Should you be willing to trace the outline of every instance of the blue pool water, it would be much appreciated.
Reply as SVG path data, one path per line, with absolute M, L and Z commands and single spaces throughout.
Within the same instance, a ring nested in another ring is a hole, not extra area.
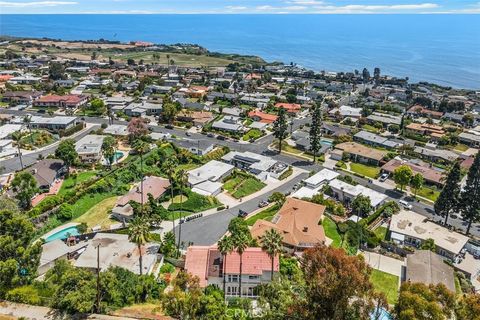
M 75 236 L 80 235 L 76 226 L 72 226 L 67 228 L 66 228 L 55 233 L 51 235 L 44 240 L 47 242 L 51 242 L 58 239 L 64 240 L 65 239 L 69 236 Z
M 115 151 L 114 158 L 114 162 L 115 162 L 122 158 L 124 154 L 123 152 L 117 151 L 116 153 Z

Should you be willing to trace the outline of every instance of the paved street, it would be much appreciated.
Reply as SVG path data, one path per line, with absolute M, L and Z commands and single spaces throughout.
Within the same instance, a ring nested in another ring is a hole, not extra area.
M 302 173 L 281 186 L 241 204 L 233 208 L 221 211 L 216 214 L 214 214 L 187 222 L 182 224 L 181 241 L 186 244 L 192 242 L 196 245 L 211 245 L 217 242 L 217 241 L 226 231 L 230 220 L 237 216 L 240 209 L 250 213 L 257 209 L 260 201 L 267 199 L 274 192 L 279 192 L 286 193 L 292 191 L 294 185 L 309 176 L 307 173 Z M 176 235 L 178 236 L 179 228 L 178 225 L 175 230 Z
M 152 122 L 149 126 L 153 132 L 169 133 L 176 136 L 179 139 L 186 139 L 208 141 L 220 146 L 226 146 L 233 150 L 242 151 L 249 151 L 254 153 L 266 155 L 290 165 L 309 171 L 320 171 L 324 166 L 287 154 L 280 154 L 267 148 L 272 144 L 274 138 L 272 134 L 254 143 L 239 143 L 229 140 L 221 140 L 204 135 L 200 133 L 192 133 L 188 138 L 185 134 L 186 130 L 178 128 L 170 129 L 165 128 Z M 345 172 L 339 171 L 341 175 L 349 175 L 357 182 L 372 189 L 385 194 L 392 200 L 398 201 L 406 198 L 412 205 L 414 211 L 436 221 L 442 221 L 442 218 L 434 214 L 433 206 L 422 202 L 413 201 L 400 192 L 387 188 L 383 185 L 377 185 L 373 183 L 369 183 L 367 179 L 361 178 Z M 34 163 L 38 158 L 39 153 L 45 156 L 54 152 L 57 146 L 52 146 L 40 152 L 31 154 L 23 158 L 26 165 Z M 16 157 L 12 159 L 0 161 L 0 167 L 4 167 L 6 172 L 20 169 L 19 161 Z M 104 118 L 90 117 L 82 117 L 87 123 L 100 125 L 104 123 L 108 124 L 108 119 Z M 23 111 L 3 109 L 0 113 L 7 114 L 16 115 L 37 114 L 29 111 Z M 295 119 L 292 129 L 293 131 L 311 120 L 308 118 Z M 456 228 L 465 228 L 466 224 L 460 220 L 450 218 L 448 223 Z M 480 223 L 472 225 L 471 232 L 474 236 L 480 237 Z M 128 124 L 123 120 L 115 120 L 113 124 Z M 78 136 L 77 140 L 81 138 L 83 136 Z M 175 142 L 175 138 L 171 141 Z

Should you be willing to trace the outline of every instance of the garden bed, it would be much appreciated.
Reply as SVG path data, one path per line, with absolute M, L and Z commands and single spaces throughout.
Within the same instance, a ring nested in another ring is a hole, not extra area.
M 235 198 L 238 199 L 252 194 L 260 190 L 267 185 L 256 178 L 250 175 L 246 174 L 236 173 L 229 179 L 225 183 L 223 187 Z

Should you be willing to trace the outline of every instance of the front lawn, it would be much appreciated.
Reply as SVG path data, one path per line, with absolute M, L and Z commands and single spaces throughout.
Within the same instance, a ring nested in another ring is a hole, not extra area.
M 335 222 L 330 218 L 326 216 L 323 220 L 322 223 L 326 237 L 330 238 L 333 241 L 331 245 L 332 247 L 339 248 L 341 244 L 342 239 L 337 229 L 337 226 Z
M 267 185 L 256 178 L 250 175 L 237 173 L 233 177 L 226 181 L 224 185 L 224 189 L 228 191 L 234 198 L 239 199 L 254 193 L 262 189 Z
M 180 197 L 176 196 L 173 203 L 169 205 L 168 210 L 173 211 L 185 211 L 195 213 L 200 212 L 220 206 L 221 204 L 216 198 L 211 196 L 209 197 L 201 195 L 191 191 L 192 190 L 187 190 L 183 196 L 182 195 L 184 201 L 180 204 Z M 175 199 L 178 199 L 178 203 L 175 203 Z
M 430 187 L 424 186 L 418 191 L 417 195 L 424 198 L 428 199 L 435 202 L 441 192 L 437 190 Z
M 350 166 L 351 171 L 373 179 L 376 179 L 380 172 L 380 168 L 375 166 L 370 166 L 359 163 L 351 163 Z
M 50 144 L 54 142 L 56 140 L 55 139 L 52 134 L 46 131 L 41 130 L 39 131 L 32 131 L 32 134 L 28 133 L 20 140 L 20 144 L 21 144 L 23 148 L 31 149 L 34 148 L 39 148 Z
M 385 294 L 387 298 L 388 304 L 395 304 L 398 298 L 399 282 L 399 277 L 391 274 L 374 269 L 373 268 L 370 276 L 370 280 L 376 290 Z
M 98 204 L 104 200 L 108 198 L 110 198 L 115 195 L 111 193 L 97 193 L 93 194 L 86 194 L 80 198 L 72 205 L 73 217 L 73 218 L 77 218 L 81 216 Z
M 254 129 L 249 130 L 242 138 L 243 141 L 247 141 L 252 140 L 250 139 L 256 140 L 263 136 L 264 135 L 262 131 L 254 128 Z
M 388 230 L 386 227 L 384 227 L 380 226 L 374 230 L 375 235 L 380 239 L 383 241 L 384 240 L 385 240 Z
M 279 210 L 279 209 L 278 205 L 272 205 L 272 206 L 262 211 L 247 219 L 246 220 L 247 225 L 252 226 L 253 226 L 256 221 L 260 219 L 266 220 L 267 221 L 271 221 L 271 220 Z
M 60 189 L 58 193 L 59 195 L 63 195 L 72 189 L 78 184 L 80 183 L 91 179 L 97 175 L 97 171 L 83 171 L 85 172 L 80 172 L 76 174 L 71 174 L 68 178 L 64 180 Z
M 366 124 L 362 126 L 362 130 L 363 129 L 367 131 L 375 133 L 379 133 L 380 131 L 379 129 L 375 128 L 375 127 L 368 124 Z
M 87 224 L 88 228 L 91 228 L 100 225 L 104 229 L 108 229 L 113 224 L 118 223 L 118 221 L 109 218 L 109 215 L 117 200 L 117 196 L 113 196 L 105 199 L 101 201 L 97 204 L 90 208 L 86 213 L 74 220 L 74 222 L 83 223 Z

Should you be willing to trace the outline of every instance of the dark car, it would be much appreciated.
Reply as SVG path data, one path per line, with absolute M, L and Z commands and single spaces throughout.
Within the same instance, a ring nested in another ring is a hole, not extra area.
M 216 136 L 212 133 L 208 133 L 207 136 L 211 138 L 214 138 Z
M 239 209 L 238 216 L 239 217 L 243 218 L 247 216 L 248 214 L 246 211 Z
M 164 126 L 166 127 L 164 128 L 169 129 L 174 129 L 174 126 L 169 124 Z
M 187 136 L 191 136 L 191 133 L 187 131 L 188 132 L 185 132 L 186 137 Z
M 217 138 L 219 140 L 226 140 L 226 137 L 222 136 L 223 135 L 218 135 Z

